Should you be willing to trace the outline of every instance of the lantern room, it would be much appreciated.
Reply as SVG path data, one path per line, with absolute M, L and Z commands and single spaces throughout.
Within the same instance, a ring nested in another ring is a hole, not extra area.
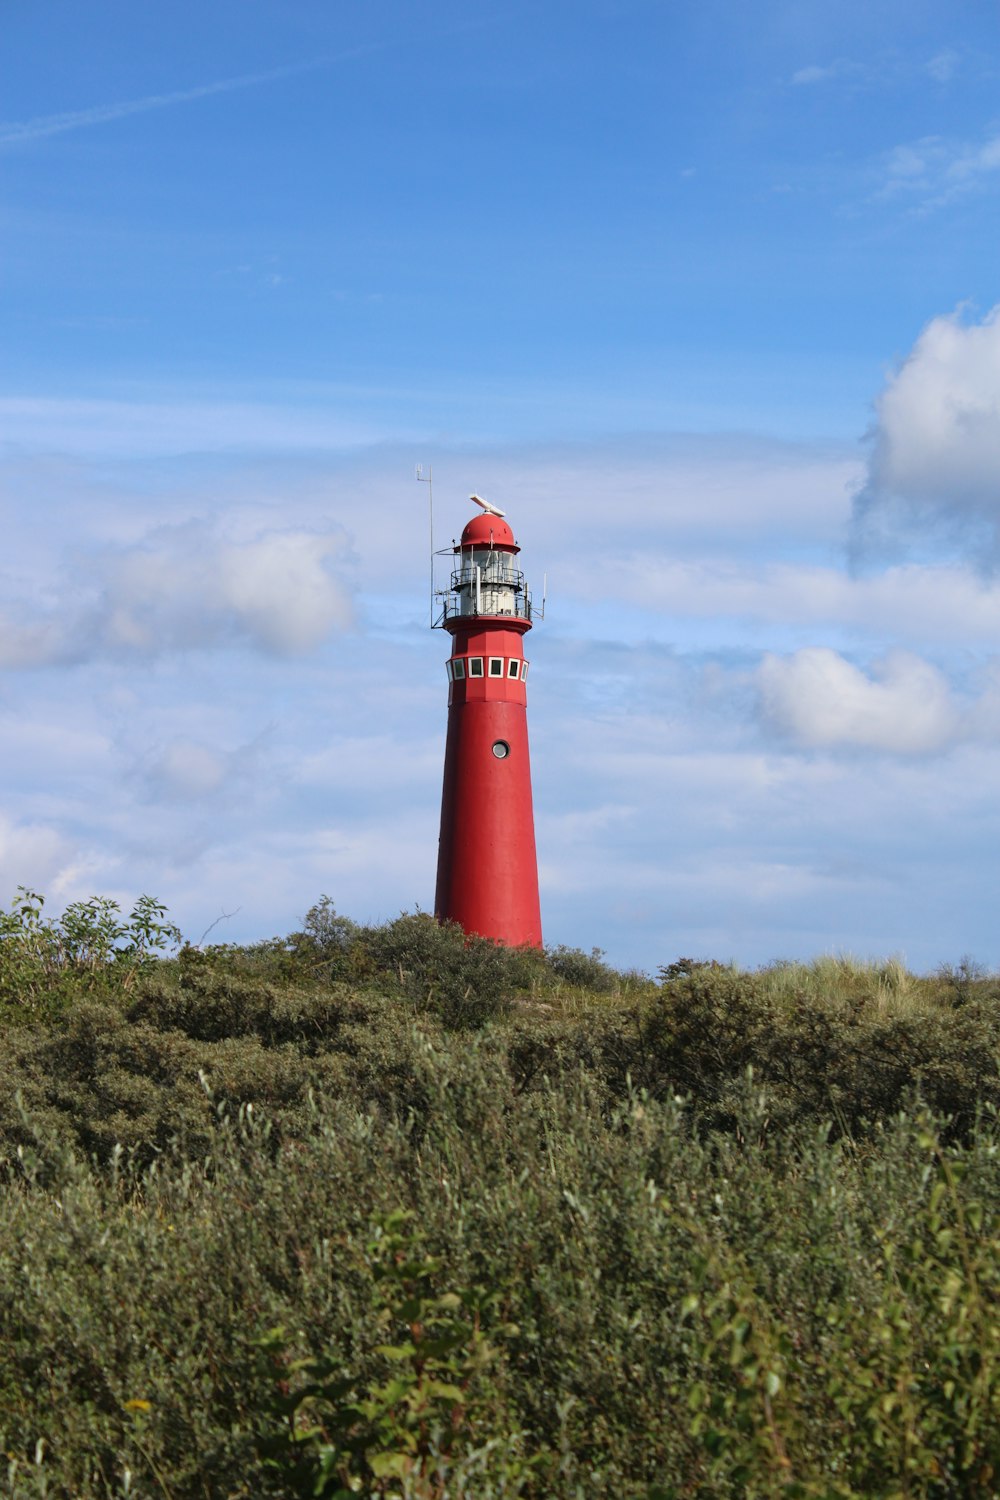
M 455 561 L 449 589 L 444 598 L 444 610 L 440 623 L 445 625 L 456 616 L 479 616 L 516 618 L 530 622 L 532 613 L 530 595 L 525 585 L 523 573 L 516 567 L 516 555 L 520 550 L 508 523 L 495 513 L 489 512 L 473 517 L 464 527 L 460 541 L 454 546 Z

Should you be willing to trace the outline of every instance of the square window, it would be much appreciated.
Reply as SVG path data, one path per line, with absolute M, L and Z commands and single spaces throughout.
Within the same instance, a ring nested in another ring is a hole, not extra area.
M 504 669 L 502 658 L 489 658 L 489 676 L 494 677 L 502 677 Z
M 464 660 L 460 658 L 455 658 L 451 663 L 453 679 L 457 681 L 463 680 L 465 676 L 465 664 Z
M 512 679 L 517 679 L 519 676 L 519 661 L 516 659 L 510 659 L 508 663 L 508 676 Z
M 483 668 L 483 658 L 469 658 L 468 667 L 468 675 L 471 677 L 483 677 L 484 673 Z

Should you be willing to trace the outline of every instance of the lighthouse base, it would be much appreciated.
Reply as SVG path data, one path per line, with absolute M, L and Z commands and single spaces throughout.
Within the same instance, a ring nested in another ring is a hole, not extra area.
M 449 707 L 435 912 L 439 919 L 458 922 L 468 934 L 477 934 L 509 946 L 542 946 L 526 712 L 523 703 L 503 701 L 462 701 Z

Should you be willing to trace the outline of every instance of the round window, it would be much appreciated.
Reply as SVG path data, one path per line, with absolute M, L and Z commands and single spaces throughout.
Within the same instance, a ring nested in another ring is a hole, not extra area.
M 492 752 L 495 757 L 499 759 L 505 759 L 510 753 L 510 746 L 506 741 L 498 740 L 492 745 Z

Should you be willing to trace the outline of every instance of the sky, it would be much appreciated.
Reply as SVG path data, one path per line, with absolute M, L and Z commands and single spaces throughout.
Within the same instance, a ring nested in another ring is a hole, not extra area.
M 529 716 L 543 923 L 548 944 L 602 949 L 616 966 L 653 972 L 681 955 L 754 965 L 831 953 L 900 958 L 922 973 L 966 957 L 1000 968 L 995 894 L 1000 802 L 1000 11 L 992 0 L 846 0 L 836 7 L 807 0 L 531 0 L 468 7 L 449 0 L 170 0 L 3 0 L 0 61 L 0 906 L 26 884 L 55 910 L 92 895 L 163 900 L 189 940 L 244 942 L 294 931 L 321 894 L 356 921 L 432 909 L 446 714 L 446 634 L 430 630 L 429 471 L 437 549 L 459 534 L 474 490 L 507 511 L 535 594 L 547 578 L 547 614 L 529 636 Z

